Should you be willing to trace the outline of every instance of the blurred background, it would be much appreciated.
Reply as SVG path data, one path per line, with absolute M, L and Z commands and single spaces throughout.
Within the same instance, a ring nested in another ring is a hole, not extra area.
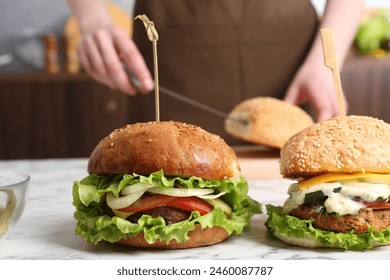
M 57 34 L 57 41 L 62 41 L 66 27 L 67 22 L 71 16 L 70 11 L 65 0 L 54 1 L 52 0 L 2 0 L 0 3 L 0 73 L 14 73 L 35 71 L 44 69 L 44 45 L 44 36 L 50 33 Z M 123 11 L 129 15 L 133 8 L 134 0 L 114 0 L 110 2 L 123 9 Z M 63 52 L 62 42 L 58 42 L 59 52 Z M 63 64 L 64 56 L 60 54 L 59 58 Z
M 131 97 L 107 88 L 95 82 L 82 72 L 78 65 L 75 49 L 78 38 L 77 26 L 71 17 L 69 9 L 65 1 L 41 0 L 1 0 L 0 5 L 0 159 L 64 157 L 87 157 L 98 141 L 114 129 L 128 123 L 136 122 L 140 112 L 128 110 Z M 343 88 L 350 104 L 349 114 L 368 115 L 380 118 L 390 123 L 390 62 L 389 57 L 390 43 L 390 0 L 366 0 L 366 12 L 362 15 L 361 26 L 356 34 L 355 43 L 341 72 Z M 134 0 L 112 0 L 111 5 L 111 13 L 118 23 L 131 32 Z M 325 5 L 325 0 L 311 0 L 320 17 Z

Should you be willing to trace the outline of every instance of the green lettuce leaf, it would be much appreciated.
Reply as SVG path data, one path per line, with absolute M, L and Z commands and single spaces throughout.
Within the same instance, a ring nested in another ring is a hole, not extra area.
M 312 224 L 313 220 L 302 220 L 293 216 L 288 215 L 284 213 L 282 207 L 279 207 L 271 205 L 266 205 L 267 215 L 268 213 L 268 219 L 265 224 L 269 232 L 270 236 L 275 236 L 275 232 L 286 237 L 301 238 L 309 238 L 319 243 L 324 247 L 335 248 L 342 248 L 347 250 L 360 251 L 373 248 L 376 245 L 385 244 L 390 242 L 390 227 L 375 233 L 371 227 L 368 232 L 363 234 L 357 234 L 352 231 L 345 233 L 337 233 L 316 228 Z
M 114 243 L 126 236 L 132 237 L 144 232 L 145 239 L 150 243 L 161 240 L 167 243 L 175 239 L 178 243 L 188 240 L 188 232 L 195 228 L 195 224 L 199 224 L 202 228 L 218 226 L 223 228 L 230 234 L 240 234 L 246 228 L 250 226 L 250 220 L 253 215 L 261 213 L 261 205 L 247 196 L 248 188 L 247 181 L 242 177 L 229 180 L 206 180 L 196 177 L 185 179 L 177 177 L 165 177 L 161 170 L 148 176 L 136 174 L 129 174 L 105 177 L 92 174 L 80 181 L 73 182 L 73 204 L 76 209 L 74 216 L 77 221 L 75 232 L 88 242 L 96 244 L 103 240 Z M 193 211 L 188 219 L 175 224 L 167 225 L 162 217 L 154 218 L 148 215 L 143 215 L 135 224 L 121 218 L 105 215 L 102 210 L 103 201 L 102 197 L 108 192 L 112 192 L 114 196 L 118 196 L 123 187 L 139 182 L 148 184 L 157 183 L 160 188 L 173 188 L 177 182 L 189 189 L 196 188 L 213 188 L 220 192 L 227 192 L 221 198 L 233 208 L 233 214 L 231 218 L 227 217 L 220 208 L 215 208 L 208 214 L 201 216 L 197 211 Z

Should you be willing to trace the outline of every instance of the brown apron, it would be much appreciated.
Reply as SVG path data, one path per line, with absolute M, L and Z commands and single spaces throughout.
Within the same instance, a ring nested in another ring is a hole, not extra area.
M 258 96 L 270 96 L 282 98 L 297 69 L 302 62 L 313 40 L 317 26 L 317 15 L 309 0 L 289 1 L 279 0 L 137 0 L 134 15 L 145 14 L 153 21 L 159 34 L 158 47 L 158 60 L 160 85 L 226 112 L 230 112 L 235 105 L 246 99 Z M 183 102 L 161 94 L 160 99 L 161 120 L 172 120 L 195 124 L 209 131 L 220 135 L 230 144 L 240 143 L 224 132 L 224 120 Z M 154 106 L 154 94 L 147 96 L 138 95 L 133 103 L 132 115 L 135 121 L 147 121 L 155 119 Z M 148 40 L 143 24 L 135 20 L 133 38 L 144 56 L 150 69 L 153 69 L 152 43 Z

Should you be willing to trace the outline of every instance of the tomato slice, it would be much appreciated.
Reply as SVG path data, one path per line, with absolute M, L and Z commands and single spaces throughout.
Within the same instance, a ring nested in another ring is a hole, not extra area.
M 212 211 L 212 206 L 206 202 L 199 198 L 195 197 L 176 197 L 158 194 L 148 197 L 141 198 L 138 202 L 127 207 L 117 210 L 123 212 L 141 212 L 149 210 L 157 207 L 164 206 L 169 206 L 177 208 L 188 211 L 198 211 L 202 215 L 206 214 Z
M 371 202 L 363 201 L 363 204 L 365 204 L 367 208 L 376 209 L 376 210 L 383 209 L 390 209 L 390 201 L 388 200 L 378 200 L 380 201 L 375 201 Z
M 160 206 L 164 206 L 168 204 L 165 204 L 172 200 L 176 198 L 174 197 L 165 195 L 157 194 L 159 195 L 155 195 L 148 197 L 144 197 L 142 198 L 137 202 L 127 207 L 117 210 L 124 212 L 140 212 L 149 210 Z
M 213 207 L 202 199 L 195 197 L 174 197 L 176 198 L 172 200 L 167 203 L 167 206 L 169 206 L 177 208 L 188 211 L 199 211 L 200 215 L 204 215 L 212 211 Z

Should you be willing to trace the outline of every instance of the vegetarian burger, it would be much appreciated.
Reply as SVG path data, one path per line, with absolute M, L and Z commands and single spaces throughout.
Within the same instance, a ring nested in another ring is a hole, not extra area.
M 260 213 L 260 204 L 247 196 L 248 188 L 247 182 L 240 174 L 240 169 L 235 153 L 219 136 L 207 132 L 197 126 L 172 121 L 168 122 L 152 122 L 129 125 L 114 131 L 107 137 L 100 141 L 91 154 L 88 165 L 89 176 L 73 185 L 73 203 L 76 208 L 75 217 L 77 224 L 75 232 L 89 243 L 104 241 L 138 247 L 147 247 L 170 249 L 196 247 L 214 244 L 222 241 L 232 234 L 239 234 L 249 225 L 251 217 L 256 213 Z
M 275 236 L 287 243 L 307 247 L 324 247 L 341 248 L 349 250 L 363 250 L 390 243 L 390 124 L 371 117 L 361 116 L 346 116 L 323 121 L 308 128 L 293 136 L 282 148 L 280 164 L 281 174 L 286 178 L 295 179 L 299 181 L 291 185 L 288 191 L 289 197 L 283 207 L 267 206 L 268 218 L 266 225 L 271 235 Z

